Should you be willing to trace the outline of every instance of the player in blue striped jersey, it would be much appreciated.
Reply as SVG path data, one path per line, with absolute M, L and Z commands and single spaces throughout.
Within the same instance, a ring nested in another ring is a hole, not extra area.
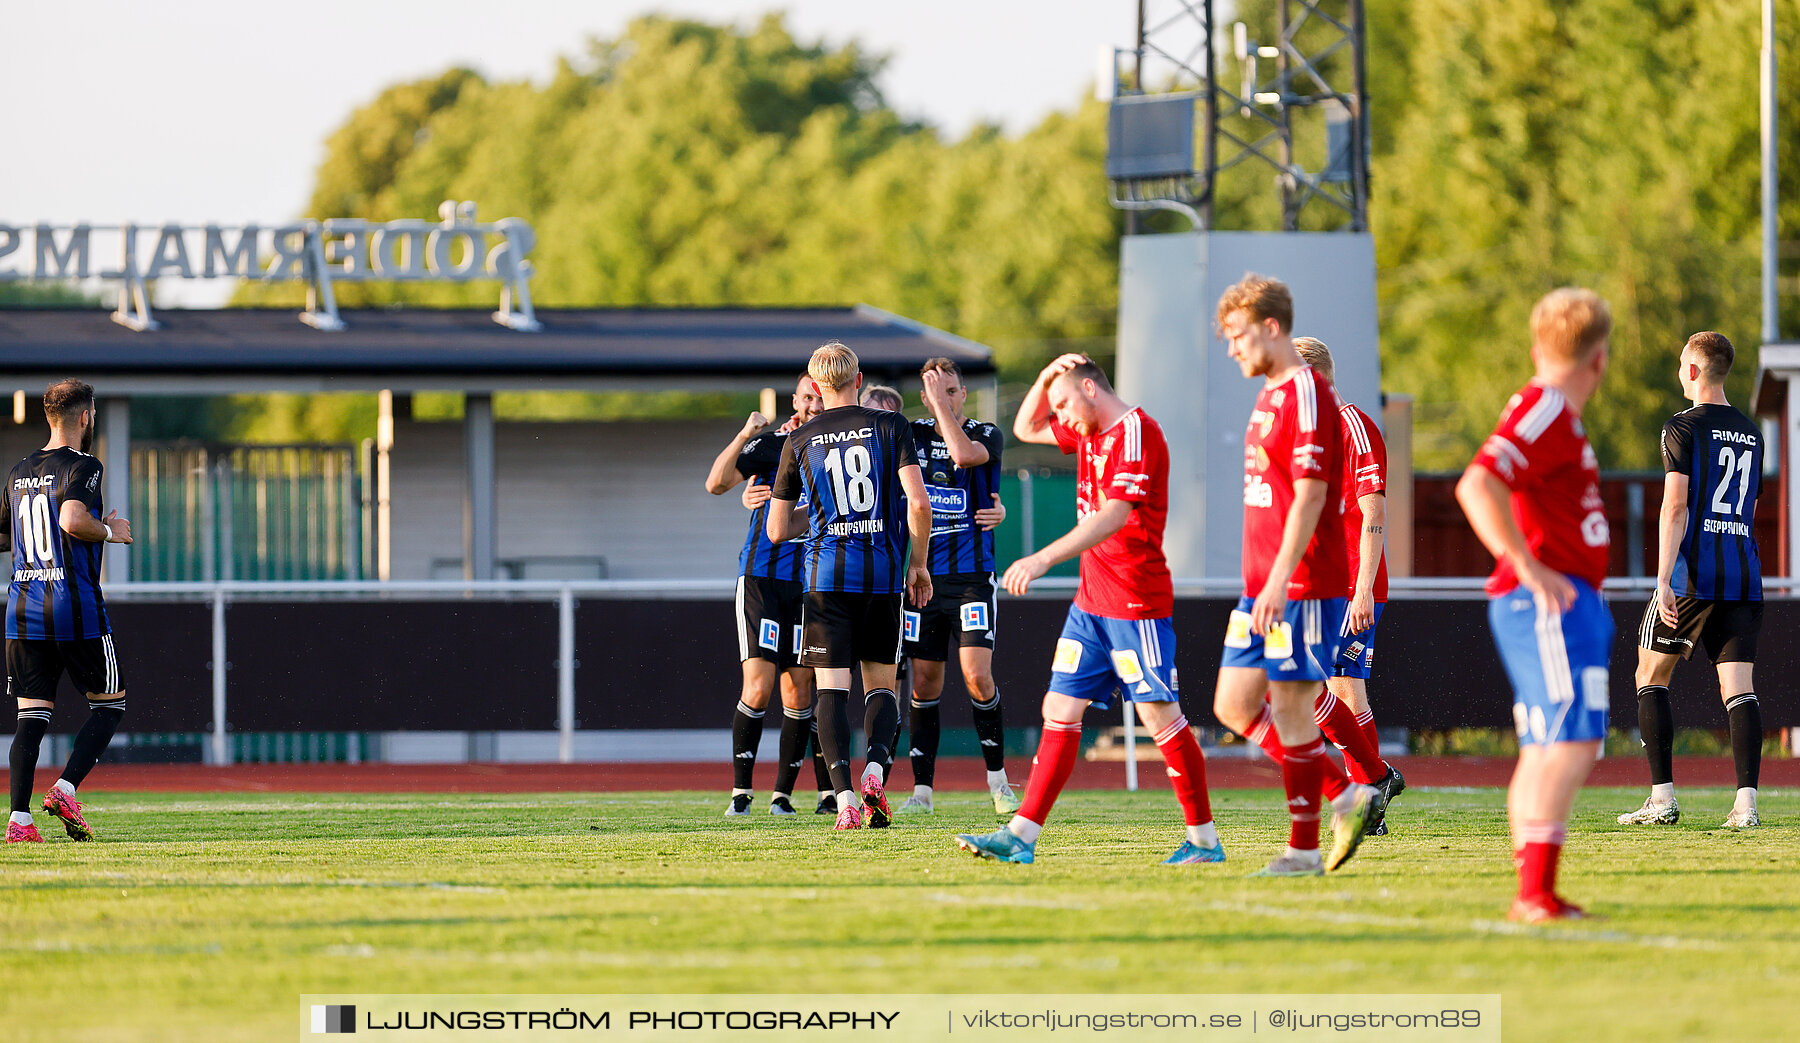
M 1763 729 L 1752 677 L 1762 614 L 1760 562 L 1754 531 L 1755 504 L 1760 490 L 1765 448 L 1758 425 L 1729 404 L 1723 386 L 1736 354 L 1727 337 L 1711 331 L 1694 334 L 1681 351 L 1677 376 L 1684 396 L 1695 404 L 1667 421 L 1660 438 L 1666 478 L 1660 519 L 1657 587 L 1640 626 L 1637 676 L 1640 731 L 1650 765 L 1652 792 L 1640 809 L 1618 816 L 1619 824 L 1675 824 L 1680 818 L 1672 777 L 1673 724 L 1668 689 L 1676 663 L 1701 646 L 1715 665 L 1729 724 L 1738 787 L 1734 806 L 1723 825 L 1735 829 L 1759 826 L 1756 799 Z
M 905 613 L 906 654 L 914 671 L 908 732 L 915 787 L 899 813 L 932 814 L 932 790 L 941 730 L 939 704 L 950 646 L 954 643 L 973 711 L 975 726 L 987 772 L 988 788 L 997 813 L 1010 816 L 1021 804 L 1005 778 L 1001 707 L 992 669 L 997 602 L 993 532 L 976 517 L 982 508 L 997 507 L 1003 437 L 996 427 L 964 416 L 967 390 L 958 367 L 947 357 L 929 359 L 921 369 L 922 401 L 932 414 L 911 424 L 933 512 L 930 564 L 934 594 L 929 604 Z
M 17 728 L 10 752 L 11 812 L 5 839 L 7 843 L 42 841 L 29 810 L 33 776 L 59 682 L 65 673 L 89 701 L 89 718 L 77 735 L 64 771 L 42 802 L 43 810 L 63 820 L 67 835 L 80 842 L 93 838 L 74 794 L 112 738 L 125 707 L 125 696 L 100 586 L 103 542 L 131 543 L 130 522 L 103 510 L 101 463 L 88 453 L 94 432 L 95 404 L 92 386 L 70 378 L 49 385 L 43 400 L 51 434 L 46 446 L 12 467 L 0 513 L 0 550 L 12 550 L 13 564 L 6 619 L 7 690 L 17 701 Z
M 805 759 L 807 744 L 814 736 L 811 670 L 798 665 L 803 542 L 796 540 L 776 544 L 766 537 L 766 508 L 754 508 L 740 555 L 735 601 L 743 688 L 732 715 L 733 789 L 725 814 L 728 818 L 747 815 L 753 802 L 753 774 L 767 708 L 779 681 L 782 724 L 777 771 L 769 806 L 771 815 L 794 815 L 791 792 Z M 751 413 L 743 427 L 712 463 L 705 485 L 708 492 L 719 496 L 747 480 L 752 489 L 766 490 L 776 470 L 788 432 L 818 414 L 821 402 L 809 379 L 802 374 L 793 393 L 793 416 L 777 430 L 767 431 L 770 420 L 759 411 Z M 835 814 L 835 803 L 820 763 L 820 811 Z
M 888 825 L 884 762 L 892 755 L 877 739 L 897 732 L 896 666 L 900 656 L 902 597 L 909 593 L 916 605 L 928 602 L 932 590 L 927 564 L 932 515 L 911 434 L 902 415 L 856 404 L 863 378 L 854 352 L 835 341 L 815 350 L 807 368 L 827 408 L 790 434 L 773 487 L 768 520 L 770 539 L 780 541 L 807 531 L 802 664 L 814 668 L 819 687 L 817 705 L 820 737 L 839 802 L 837 829 L 858 829 L 864 821 L 850 786 L 848 704 L 851 669 L 860 664 L 865 693 L 865 728 L 870 744 L 860 792 L 872 827 Z M 808 506 L 796 509 L 803 494 Z

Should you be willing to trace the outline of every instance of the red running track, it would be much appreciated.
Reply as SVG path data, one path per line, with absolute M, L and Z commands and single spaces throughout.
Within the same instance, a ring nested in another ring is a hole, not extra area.
M 463 764 L 423 765 L 387 764 L 285 764 L 236 766 L 101 764 L 83 784 L 84 791 L 238 792 L 465 792 L 474 793 L 729 790 L 730 768 L 726 763 L 563 764 Z M 1402 757 L 1391 762 L 1405 774 L 1409 787 L 1505 787 L 1515 762 L 1509 758 Z M 1279 788 L 1279 773 L 1269 761 L 1233 757 L 1208 760 L 1208 784 L 1214 789 Z M 1734 786 L 1732 760 L 1724 757 L 1677 757 L 1674 776 L 1682 786 Z M 1648 786 L 1647 769 L 1641 757 L 1602 759 L 1587 781 L 1589 786 Z M 937 784 L 940 789 L 978 791 L 986 787 L 980 758 L 945 758 L 938 763 Z M 1069 785 L 1073 788 L 1123 788 L 1125 775 L 1123 762 L 1079 762 Z M 1800 786 L 1800 759 L 1767 759 L 1762 765 L 1761 786 Z M 1140 762 L 1140 783 L 1147 788 L 1166 787 L 1159 761 Z M 1018 784 L 1030 770 L 1023 759 L 1014 759 L 1008 769 Z M 58 777 L 55 768 L 37 772 L 39 792 Z M 911 786 L 910 768 L 898 765 L 894 782 L 901 787 Z M 759 767 L 757 784 L 767 787 L 770 769 Z M 811 785 L 810 769 L 803 776 L 802 791 Z

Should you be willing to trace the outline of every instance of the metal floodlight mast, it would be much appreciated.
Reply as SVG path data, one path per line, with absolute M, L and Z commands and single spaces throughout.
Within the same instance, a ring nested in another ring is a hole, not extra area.
M 1369 153 L 1365 65 L 1365 27 L 1362 0 L 1279 0 L 1276 41 L 1254 43 L 1242 22 L 1231 27 L 1229 50 L 1223 54 L 1213 0 L 1139 0 L 1137 46 L 1112 53 L 1110 99 L 1108 172 L 1114 205 L 1126 210 L 1169 209 L 1187 214 L 1198 228 L 1212 229 L 1219 174 L 1247 164 L 1271 169 L 1280 196 L 1283 231 L 1298 231 L 1303 212 L 1326 210 L 1324 222 L 1354 232 L 1366 231 Z M 1225 85 L 1225 53 L 1236 63 L 1237 89 Z M 1318 156 L 1316 171 L 1305 168 L 1300 156 Z

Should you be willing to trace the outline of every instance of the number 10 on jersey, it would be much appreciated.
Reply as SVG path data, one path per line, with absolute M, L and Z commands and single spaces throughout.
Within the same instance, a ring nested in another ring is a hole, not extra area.
M 17 522 L 20 541 L 19 550 L 25 559 L 41 567 L 52 567 L 55 563 L 55 546 L 49 494 L 36 494 L 26 493 L 19 501 Z

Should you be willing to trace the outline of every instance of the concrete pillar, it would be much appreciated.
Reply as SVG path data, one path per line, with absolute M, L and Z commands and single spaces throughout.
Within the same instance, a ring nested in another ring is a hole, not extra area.
M 97 440 L 104 469 L 103 501 L 106 513 L 117 510 L 121 517 L 132 518 L 129 498 L 131 475 L 130 399 L 126 397 L 108 397 L 100 400 Z M 130 581 L 130 545 L 108 544 L 104 552 L 103 582 L 107 584 L 125 583 Z
M 496 474 L 493 406 L 491 394 L 469 393 L 465 402 L 465 429 L 466 477 L 464 511 L 464 579 L 488 580 L 496 578 Z

